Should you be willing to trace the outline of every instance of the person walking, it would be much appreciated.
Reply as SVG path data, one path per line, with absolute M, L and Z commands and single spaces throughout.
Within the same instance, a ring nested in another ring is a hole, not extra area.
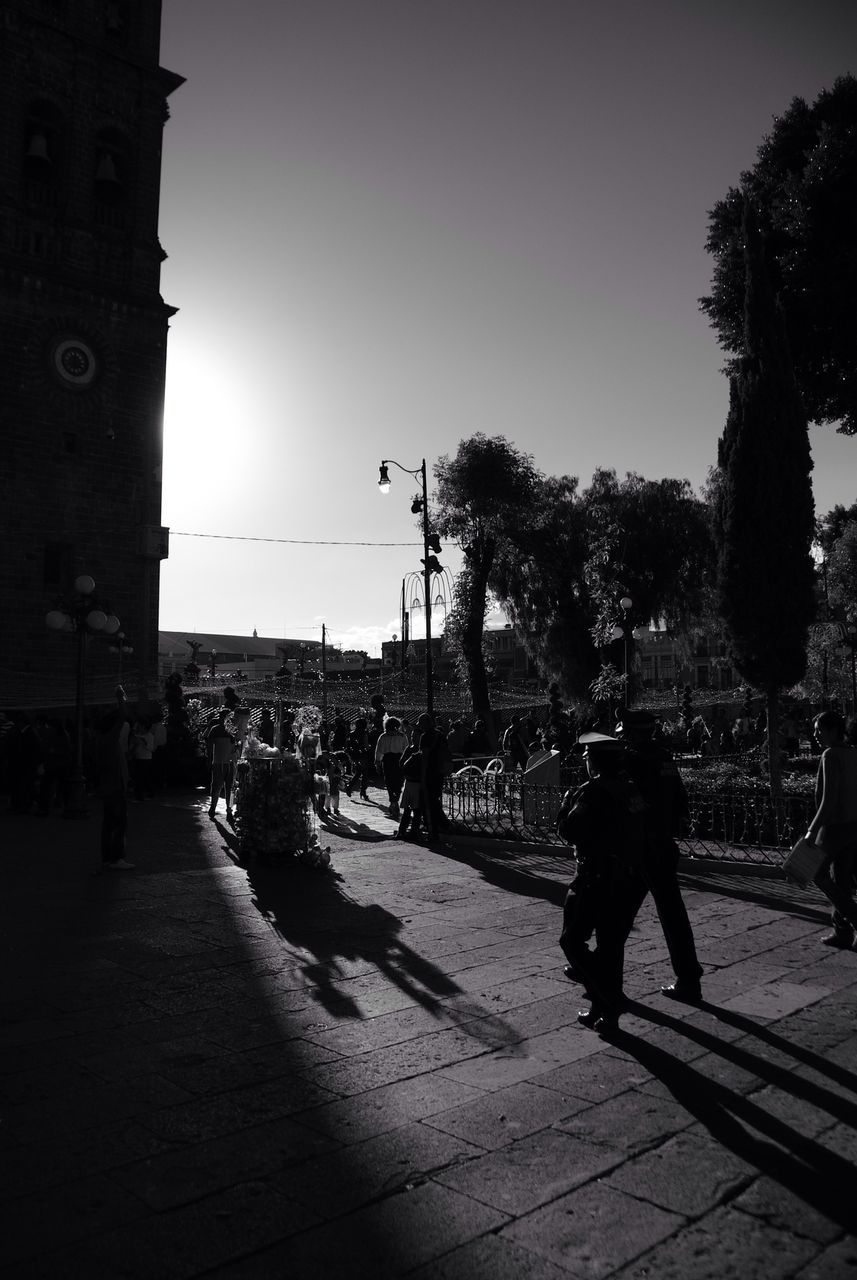
M 399 798 L 402 786 L 401 758 L 408 746 L 408 741 L 402 730 L 399 718 L 387 715 L 384 720 L 383 731 L 376 743 L 374 756 L 376 769 L 382 774 L 388 795 L 390 816 L 397 819 L 400 815 Z
M 433 718 L 427 713 L 423 713 L 418 717 L 415 735 L 415 744 L 421 758 L 421 784 L 423 792 L 423 819 L 428 839 L 435 839 L 440 829 L 448 824 L 443 812 L 442 797 L 444 776 L 452 767 L 452 758 L 446 738 L 436 728 Z
M 101 853 L 102 868 L 108 870 L 129 870 L 135 866 L 125 858 L 127 823 L 128 750 L 129 726 L 126 714 L 126 696 L 120 685 L 116 690 L 116 707 L 98 722 L 95 743 L 95 757 L 97 777 L 97 790 L 102 802 Z
M 339 818 L 340 806 L 340 796 L 343 772 L 341 760 L 338 753 L 330 753 L 328 757 L 327 774 L 329 789 L 329 811 L 333 817 Z
M 369 797 L 367 793 L 368 778 L 370 763 L 372 757 L 368 734 L 368 721 L 363 717 L 359 717 L 355 720 L 348 742 L 348 751 L 352 760 L 353 774 L 349 784 L 346 789 L 348 796 L 356 784 L 358 788 L 360 798 L 368 801 Z
M 139 801 L 154 797 L 154 787 L 152 779 L 152 764 L 154 749 L 154 737 L 149 719 L 140 717 L 135 722 L 131 735 L 130 755 L 131 759 L 131 770 L 135 799 Z
M 513 769 L 525 769 L 528 755 L 527 745 L 524 741 L 521 728 L 520 716 L 512 715 L 510 724 L 504 733 L 502 743 L 504 753 L 511 757 Z
M 838 712 L 827 710 L 816 716 L 813 727 L 815 737 L 822 749 L 815 790 L 816 811 L 806 833 L 806 840 L 824 848 L 826 856 L 814 881 L 833 905 L 832 931 L 821 940 L 825 945 L 842 949 L 852 947 L 857 929 L 857 905 L 854 900 L 854 874 L 857 857 L 857 749 L 847 741 L 845 720 Z
M 694 938 L 678 880 L 679 851 L 675 838 L 688 816 L 689 806 L 687 794 L 671 752 L 651 740 L 656 718 L 646 710 L 626 710 L 615 732 L 628 746 L 625 765 L 629 776 L 638 788 L 648 808 L 646 851 L 641 866 L 640 895 L 632 922 L 647 893 L 651 893 L 667 945 L 676 981 L 661 988 L 664 995 L 694 1004 L 702 999 L 701 982 L 703 970 L 698 960 Z
M 582 984 L 591 1001 L 591 1008 L 580 1012 L 577 1020 L 603 1034 L 616 1028 L 623 1001 L 624 949 L 645 888 L 640 869 L 644 858 L 646 835 L 646 807 L 642 796 L 625 771 L 626 751 L 619 740 L 595 731 L 580 735 L 589 780 L 576 790 L 565 793 L 556 824 L 561 837 L 576 848 L 577 872 L 565 898 L 560 946 L 568 961 L 565 975 Z M 594 933 L 597 946 L 593 952 L 588 943 Z
M 232 792 L 234 765 L 235 739 L 225 724 L 230 714 L 228 707 L 218 713 L 217 723 L 207 732 L 206 743 L 211 769 L 211 792 L 209 816 L 214 817 L 221 791 L 225 794 L 227 817 L 232 818 Z
M 403 779 L 403 785 L 400 799 L 401 813 L 399 824 L 396 834 L 397 839 L 418 839 L 420 832 L 421 815 L 426 811 L 426 796 L 423 782 L 424 772 L 422 754 L 416 745 L 409 745 L 404 752 L 400 762 Z
M 33 812 L 39 781 L 44 772 L 44 750 L 35 728 L 26 712 L 14 712 L 13 716 L 14 728 L 8 738 L 8 776 L 11 811 L 17 814 L 29 814 Z

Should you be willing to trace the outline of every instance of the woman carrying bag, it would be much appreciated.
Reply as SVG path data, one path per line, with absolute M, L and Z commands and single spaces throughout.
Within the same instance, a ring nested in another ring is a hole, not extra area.
M 827 710 L 816 716 L 814 723 L 814 734 L 822 749 L 815 794 L 816 812 L 806 833 L 806 840 L 823 848 L 824 859 L 813 880 L 834 906 L 832 918 L 833 931 L 821 940 L 826 945 L 847 950 L 852 946 L 857 928 L 857 907 L 853 895 L 853 879 L 857 849 L 857 750 L 847 742 L 844 719 L 839 713 Z

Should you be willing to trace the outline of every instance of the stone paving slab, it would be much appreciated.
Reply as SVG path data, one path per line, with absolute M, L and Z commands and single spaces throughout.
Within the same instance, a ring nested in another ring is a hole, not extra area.
M 209 821 L 205 797 L 168 796 L 131 807 L 129 850 L 135 871 L 97 875 L 98 816 L 79 822 L 0 815 L 4 989 L 0 998 L 0 1194 L 0 1263 L 5 1277 L 298 1277 L 578 1278 L 840 1280 L 857 1268 L 857 953 L 829 952 L 818 944 L 827 916 L 820 896 L 777 882 L 692 868 L 685 896 L 705 971 L 703 1006 L 678 1005 L 659 994 L 671 975 L 658 919 L 647 902 L 628 943 L 625 984 L 632 1002 L 614 1039 L 605 1041 L 576 1023 L 581 992 L 564 977 L 556 940 L 567 865 L 562 857 L 524 858 L 477 841 L 431 846 L 391 841 L 393 824 L 378 804 L 344 799 L 345 834 L 329 834 L 333 872 L 243 866 L 225 814 Z

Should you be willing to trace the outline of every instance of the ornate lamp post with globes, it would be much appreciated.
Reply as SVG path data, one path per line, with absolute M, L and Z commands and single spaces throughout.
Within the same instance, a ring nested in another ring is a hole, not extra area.
M 393 465 L 414 478 L 421 480 L 422 494 L 414 498 L 411 509 L 414 514 L 422 513 L 424 557 L 422 561 L 425 597 L 426 643 L 425 677 L 426 683 L 426 708 L 429 715 L 433 717 L 433 661 L 431 643 L 431 577 L 433 572 L 441 572 L 441 567 L 434 552 L 441 552 L 437 535 L 430 533 L 428 519 L 427 478 L 425 458 L 419 468 L 411 470 L 392 459 L 385 459 L 380 463 L 378 486 L 381 494 L 387 494 L 391 486 L 388 470 L 389 465 Z
M 89 574 L 81 574 L 74 581 L 74 598 L 47 612 L 45 620 L 47 627 L 52 630 L 76 633 L 78 640 L 75 707 L 76 713 L 76 726 L 74 763 L 67 783 L 65 817 L 82 817 L 87 815 L 85 777 L 83 767 L 83 717 L 87 644 L 90 635 L 116 636 L 120 629 L 120 620 L 111 612 L 105 612 L 95 596 L 95 581 Z

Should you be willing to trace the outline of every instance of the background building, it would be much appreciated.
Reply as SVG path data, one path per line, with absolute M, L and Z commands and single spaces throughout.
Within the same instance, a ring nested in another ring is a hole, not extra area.
M 76 643 L 73 635 L 47 631 L 44 619 L 83 571 L 94 577 L 99 595 L 119 619 L 134 653 L 124 672 L 131 696 L 154 689 L 157 667 L 159 562 L 168 552 L 167 531 L 161 527 L 162 417 L 169 308 L 158 291 L 163 253 L 158 238 L 161 147 L 168 97 L 183 79 L 159 67 L 160 0 L 7 0 L 0 27 L 0 329 L 3 345 L 0 373 L 3 461 L 0 500 L 4 553 L 0 561 L 0 595 L 5 605 L 0 640 L 0 696 L 4 705 L 58 703 L 74 685 Z M 98 638 L 90 644 L 87 662 L 91 694 L 108 693 L 116 672 L 116 658 Z

